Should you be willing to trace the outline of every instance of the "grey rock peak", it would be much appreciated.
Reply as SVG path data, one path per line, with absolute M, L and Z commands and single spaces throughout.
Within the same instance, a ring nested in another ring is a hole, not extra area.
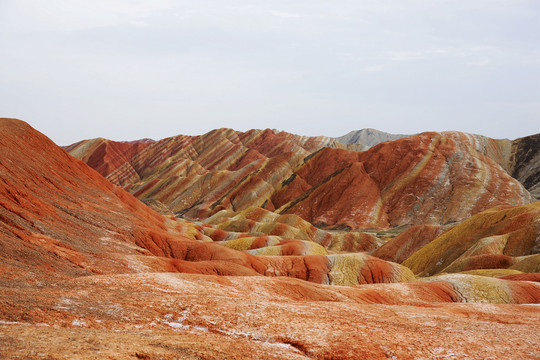
M 395 140 L 406 137 L 411 135 L 396 134 L 392 134 L 370 128 L 366 128 L 360 130 L 352 131 L 345 135 L 340 137 L 335 138 L 340 142 L 346 144 L 361 144 L 367 148 L 371 147 L 383 142 L 388 141 Z

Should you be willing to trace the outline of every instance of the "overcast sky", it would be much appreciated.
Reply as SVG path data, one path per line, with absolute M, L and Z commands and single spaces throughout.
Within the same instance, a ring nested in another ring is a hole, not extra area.
M 0 0 L 0 116 L 21 118 L 63 146 L 85 138 L 104 137 L 116 140 L 157 139 L 179 134 L 201 134 L 215 128 L 230 127 L 239 130 L 254 128 L 273 128 L 304 135 L 340 136 L 352 130 L 370 127 L 393 133 L 413 133 L 431 130 L 456 130 L 477 133 L 497 138 L 515 138 L 540 132 L 540 0 L 336 0 L 332 1 L 166 0 Z

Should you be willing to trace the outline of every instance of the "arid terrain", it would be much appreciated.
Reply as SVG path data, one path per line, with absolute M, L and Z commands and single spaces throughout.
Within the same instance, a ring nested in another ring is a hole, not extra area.
M 457 132 L 428 132 L 409 136 L 385 134 L 371 129 L 337 138 L 307 137 L 267 129 L 242 132 L 222 128 L 200 136 L 179 135 L 161 140 L 117 142 L 101 138 L 86 140 L 62 148 L 21 120 L 0 118 L 0 359 L 540 359 L 540 267 L 539 134 L 511 141 Z

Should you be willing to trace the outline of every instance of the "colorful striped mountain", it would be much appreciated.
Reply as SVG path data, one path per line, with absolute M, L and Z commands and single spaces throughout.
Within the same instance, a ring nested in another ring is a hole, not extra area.
M 120 185 L 140 199 L 152 199 L 162 203 L 177 215 L 190 219 L 205 219 L 223 210 L 241 211 L 254 207 L 259 207 L 281 214 L 294 214 L 321 228 L 334 229 L 386 229 L 398 226 L 424 224 L 441 225 L 461 221 L 477 213 L 499 205 L 523 205 L 535 200 L 520 182 L 509 175 L 500 164 L 510 157 L 510 147 L 503 147 L 499 141 L 458 132 L 425 133 L 382 143 L 362 152 L 347 150 L 346 146 L 332 139 L 321 137 L 310 138 L 269 130 L 252 130 L 244 133 L 226 129 L 220 129 L 197 137 L 178 136 L 151 143 L 145 142 L 120 143 L 102 139 L 87 140 L 66 147 L 70 154 L 83 160 L 116 185 Z
M 434 358 L 534 358 L 540 349 L 531 334 L 538 332 L 540 299 L 539 252 L 540 202 L 533 202 L 530 194 L 483 150 L 474 136 L 460 133 L 427 133 L 377 145 L 365 152 L 355 152 L 330 138 L 309 138 L 270 131 L 236 132 L 222 129 L 200 137 L 177 137 L 155 142 L 116 143 L 101 139 L 79 143 L 69 149 L 85 161 L 79 161 L 23 121 L 0 118 L 0 358 L 279 359 Z M 142 197 L 143 203 L 122 188 Z

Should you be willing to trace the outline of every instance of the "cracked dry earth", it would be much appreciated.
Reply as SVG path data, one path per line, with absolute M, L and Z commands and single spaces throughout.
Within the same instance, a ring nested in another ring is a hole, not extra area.
M 361 295 L 372 287 L 389 287 L 389 292 L 399 292 L 401 284 L 385 284 L 348 287 L 319 285 L 288 278 L 206 276 L 192 274 L 149 273 L 145 274 L 105 275 L 90 276 L 28 288 L 5 287 L 0 305 L 2 321 L 0 325 L 0 358 L 21 359 L 424 359 L 540 359 L 538 335 L 540 328 L 540 305 L 465 304 L 426 302 L 416 297 L 402 298 L 400 306 L 376 303 Z

